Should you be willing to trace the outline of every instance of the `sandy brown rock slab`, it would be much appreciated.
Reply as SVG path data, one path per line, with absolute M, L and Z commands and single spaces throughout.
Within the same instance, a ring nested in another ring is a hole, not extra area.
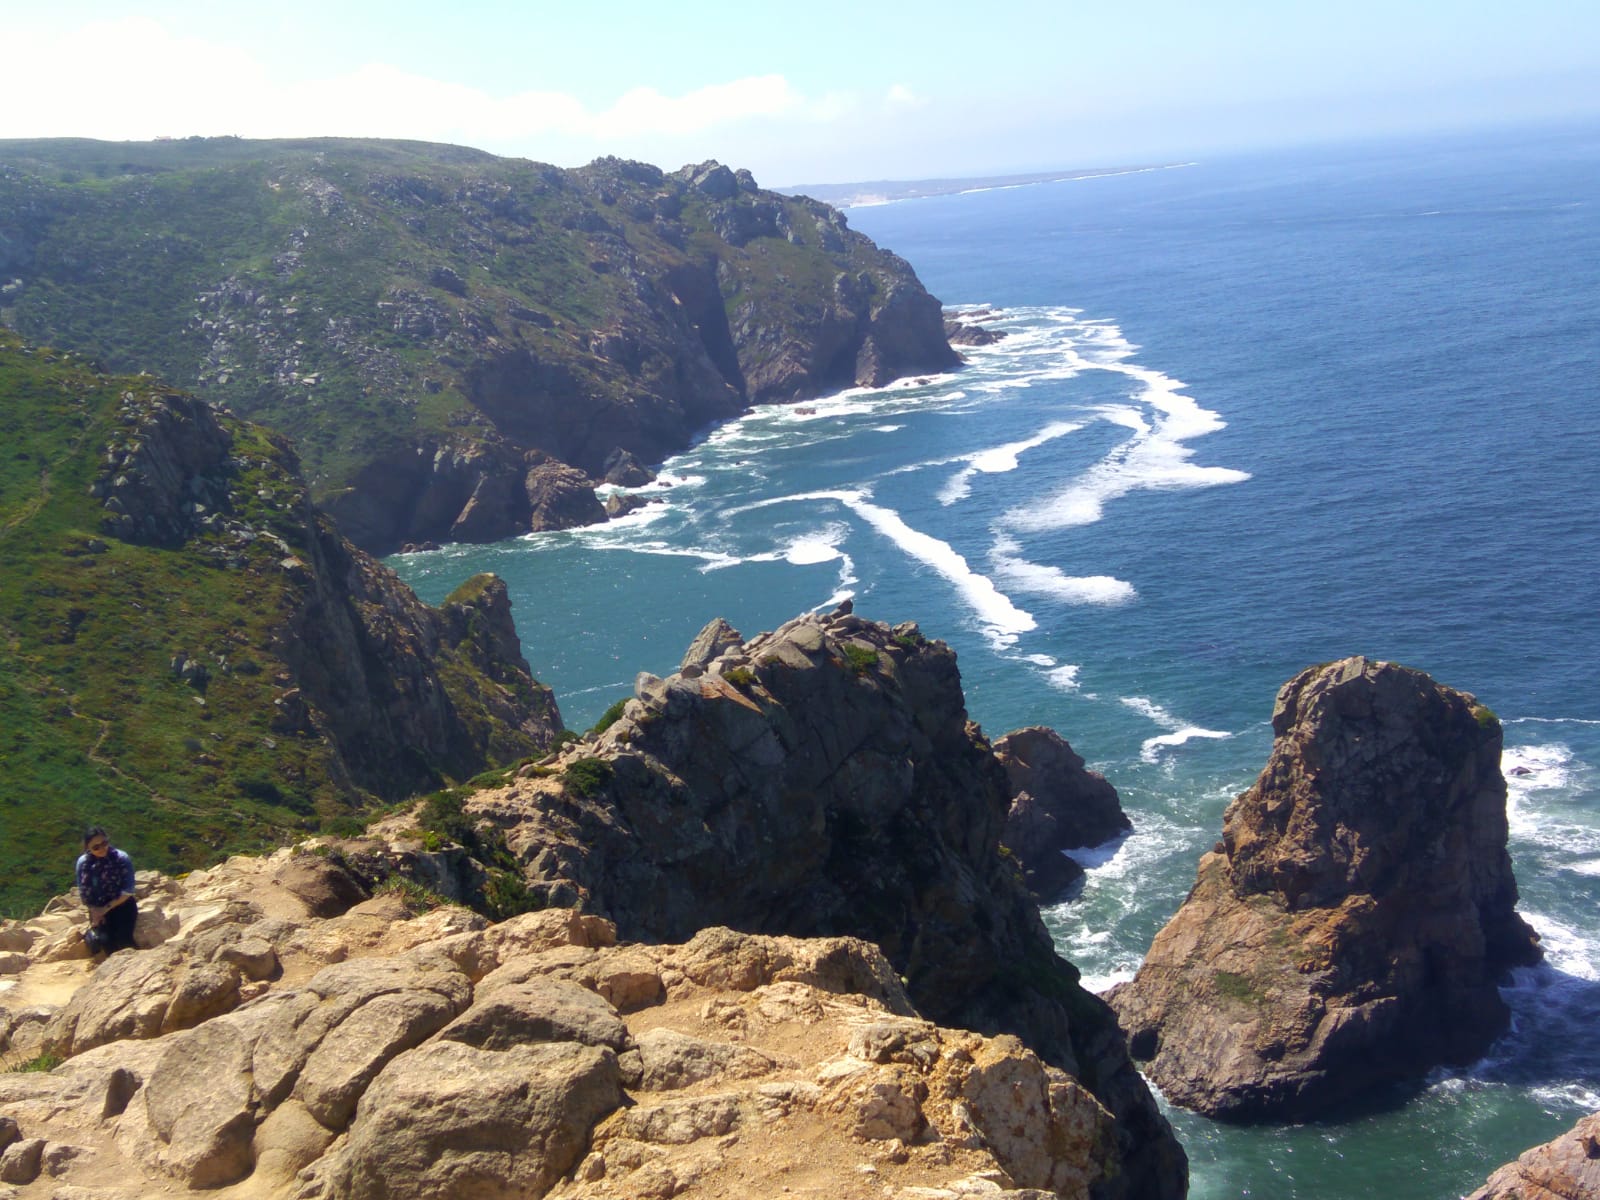
M 1573 1129 L 1548 1143 L 1531 1149 L 1493 1173 L 1483 1187 L 1472 1193 L 1466 1200 L 1594 1200 L 1600 1196 L 1600 1112 L 1578 1120 Z
M 1515 912 L 1517 893 L 1507 852 L 1506 789 L 1499 768 L 1501 725 L 1475 698 L 1437 684 L 1421 672 L 1361 657 L 1303 671 L 1280 691 L 1273 716 L 1274 746 L 1261 777 L 1226 810 L 1222 842 L 1201 859 L 1194 889 L 1152 946 L 1136 978 L 1110 995 L 1133 1052 L 1170 1100 L 1213 1115 L 1238 1120 L 1310 1119 L 1424 1075 L 1435 1066 L 1473 1061 L 1505 1029 L 1510 1015 L 1496 987 L 1510 968 L 1537 960 L 1537 938 Z
M 593 1123 L 623 1102 L 616 1056 L 608 1049 L 571 1044 L 518 1045 L 492 1052 L 456 1042 L 437 1042 L 405 1053 L 388 1067 L 366 1095 L 343 1147 L 315 1166 L 299 1197 L 338 1197 L 342 1200 L 388 1200 L 402 1196 L 421 1200 L 497 1195 L 541 1196 L 582 1157 Z

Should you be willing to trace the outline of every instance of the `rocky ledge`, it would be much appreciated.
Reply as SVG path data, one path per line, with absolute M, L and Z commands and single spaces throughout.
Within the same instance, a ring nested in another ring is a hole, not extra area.
M 859 939 L 768 937 L 707 928 L 682 945 L 621 945 L 611 922 L 563 909 L 526 914 L 496 925 L 448 903 L 419 915 L 400 890 L 361 900 L 361 886 L 336 860 L 303 850 L 235 860 L 180 881 L 146 873 L 140 877 L 142 949 L 90 966 L 78 937 L 82 908 L 66 896 L 35 921 L 1 923 L 0 1052 L 40 1069 L 0 1075 L 0 1194 L 128 1200 L 240 1185 L 234 1194 L 299 1200 L 500 1195 L 570 1197 L 735 1197 L 789 1190 L 847 1198 L 997 1196 L 1028 1200 L 1134 1194 L 1120 1190 L 1117 1121 L 1086 1088 L 1009 1037 L 984 1037 L 924 1020 L 883 954 Z
M 1356 657 L 1303 671 L 1280 690 L 1273 716 L 1274 746 L 1262 775 L 1225 812 L 1223 841 L 1200 861 L 1197 882 L 1181 909 L 1158 935 L 1137 977 L 1109 997 L 1151 1079 L 1175 1102 L 1215 1116 L 1240 1120 L 1309 1119 L 1420 1077 L 1434 1066 L 1474 1060 L 1506 1026 L 1509 1013 L 1495 986 L 1509 968 L 1538 959 L 1537 938 L 1514 911 L 1517 893 L 1507 852 L 1506 789 L 1499 767 L 1502 734 L 1498 720 L 1473 698 L 1398 665 Z
M 1076 970 L 1059 958 L 1014 861 L 1000 854 L 1000 837 L 1011 798 L 1004 767 L 966 713 L 954 653 L 910 624 L 891 627 L 842 611 L 804 616 L 746 641 L 720 620 L 707 627 L 673 676 L 643 675 L 616 722 L 548 764 L 529 767 L 507 787 L 480 791 L 466 801 L 466 813 L 502 833 L 531 893 L 543 903 L 580 908 L 614 922 L 623 938 L 674 943 L 714 925 L 768 935 L 859 937 L 879 945 L 921 1014 L 944 1025 L 1015 1036 L 1046 1061 L 1077 1078 L 1115 1117 L 1121 1166 L 1098 1192 L 1106 1197 L 1181 1195 L 1185 1173 L 1183 1154 L 1130 1060 L 1110 1009 L 1079 985 Z
M 1466 1200 L 1582 1200 L 1600 1195 L 1600 1112 L 1582 1119 L 1568 1132 L 1548 1143 L 1530 1150 L 1493 1173 L 1484 1186 L 1471 1194 Z

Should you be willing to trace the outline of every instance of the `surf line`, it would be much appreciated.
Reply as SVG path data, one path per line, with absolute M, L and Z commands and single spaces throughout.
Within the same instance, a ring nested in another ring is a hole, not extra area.
M 745 511 L 783 503 L 830 500 L 846 506 L 912 558 L 923 563 L 950 582 L 979 618 L 992 646 L 1000 650 L 1013 644 L 1019 635 L 1038 628 L 1033 615 L 1016 607 L 989 578 L 971 568 L 964 556 L 944 541 L 910 527 L 896 512 L 870 501 L 865 491 L 832 490 L 797 494 L 760 501 L 735 511 Z

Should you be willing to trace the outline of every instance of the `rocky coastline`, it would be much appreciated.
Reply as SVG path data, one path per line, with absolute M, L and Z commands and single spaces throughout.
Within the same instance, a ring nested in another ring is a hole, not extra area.
M 525 531 L 606 519 L 590 491 L 621 454 L 649 464 L 684 448 L 698 431 L 760 403 L 789 401 L 956 367 L 941 308 L 905 261 L 873 244 L 826 204 L 761 189 L 749 173 L 711 161 L 672 171 L 608 157 L 573 171 L 446 146 L 339 139 L 279 142 L 195 138 L 182 144 L 0 141 L 0 320 L 32 340 L 90 354 L 113 370 L 154 369 L 174 383 L 296 439 L 318 502 L 357 546 L 381 555 L 409 543 L 498 540 Z

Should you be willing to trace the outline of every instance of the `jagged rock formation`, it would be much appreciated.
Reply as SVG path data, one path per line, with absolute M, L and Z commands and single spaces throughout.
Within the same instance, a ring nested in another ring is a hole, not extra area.
M 12 1059 L 47 1049 L 66 1060 L 48 1072 L 0 1074 L 0 1164 L 6 1183 L 45 1194 L 132 1200 L 242 1183 L 249 1195 L 300 1200 L 486 1195 L 716 1198 L 774 1193 L 783 1186 L 855 1200 L 981 1195 L 1036 1200 L 1134 1194 L 1121 1187 L 1115 1119 L 1082 1085 L 1009 1038 L 943 1028 L 918 1014 L 890 964 L 873 945 L 851 938 L 792 939 L 707 929 L 680 945 L 620 945 L 609 921 L 558 909 L 493 924 L 449 905 L 416 917 L 395 892 L 314 916 L 306 894 L 342 870 L 330 859 L 287 849 L 265 859 L 235 859 L 182 881 L 141 874 L 141 934 L 157 948 L 119 954 L 91 969 L 76 934 L 83 912 L 70 897 L 35 922 L 0 922 L 0 944 L 25 946 L 0 988 L 0 1053 Z
M 1517 893 L 1508 855 L 1500 724 L 1487 708 L 1411 669 L 1358 657 L 1305 670 L 1281 689 L 1273 715 L 1274 747 L 1261 777 L 1226 810 L 1223 841 L 1200 861 L 1197 883 L 1182 907 L 1158 936 L 1136 978 L 1110 996 L 1136 1055 L 1169 1099 L 1214 1115 L 1239 1119 L 1306 1119 L 1440 1065 L 1471 1061 L 1506 1027 L 1509 1013 L 1495 986 L 1508 968 L 1538 959 L 1537 938 L 1514 911 Z
M 1081 867 L 1063 852 L 1070 849 L 1098 846 L 1128 832 L 1132 827 L 1114 787 L 1101 775 L 1086 769 L 1084 761 L 1056 731 L 1041 727 L 1031 727 L 1004 735 L 994 743 L 994 751 L 1005 769 L 1012 800 L 1000 841 L 1020 861 L 1030 891 L 1044 904 L 1056 900 L 1084 875 Z
M 510 787 L 475 793 L 466 809 L 502 829 L 534 895 L 605 916 L 628 938 L 673 942 L 713 924 L 773 935 L 862 937 L 880 945 L 921 1012 L 935 1021 L 991 1033 L 1013 1033 L 1047 1061 L 1071 1072 L 1116 1116 L 1123 1174 L 1105 1185 L 1105 1196 L 1177 1195 L 1184 1176 L 1182 1154 L 1129 1060 L 1109 1010 L 1077 984 L 1075 971 L 1057 957 L 1030 895 L 998 846 L 1009 797 L 1004 769 L 966 714 L 954 654 L 909 624 L 891 628 L 845 613 L 806 616 L 744 642 L 725 622 L 714 622 L 697 638 L 681 672 L 665 679 L 644 675 L 617 722 L 549 766 L 526 770 Z
M 490 540 L 540 525 L 528 453 L 552 456 L 579 471 L 586 487 L 625 458 L 651 463 L 686 446 L 696 430 L 749 406 L 948 368 L 959 362 L 944 335 L 941 310 L 904 261 L 877 248 L 824 203 L 762 191 L 748 173 L 709 162 L 669 174 L 649 165 L 606 158 L 574 171 L 442 145 L 339 139 L 263 142 L 222 138 L 160 143 L 0 141 L 0 319 L 34 340 L 89 352 L 116 369 L 150 369 L 296 439 L 317 497 L 357 544 L 380 553 L 421 541 Z M 583 519 L 605 519 L 595 503 Z
M 50 895 L 49 875 L 79 852 L 75 831 L 87 796 L 142 865 L 197 865 L 218 850 L 277 837 L 376 796 L 396 800 L 544 750 L 562 729 L 554 698 L 531 677 L 516 637 L 505 585 L 488 575 L 467 582 L 436 609 L 423 605 L 389 570 L 349 544 L 316 508 L 286 441 L 150 378 L 106 377 L 53 351 L 35 350 L 0 331 L 0 398 L 16 431 L 12 448 L 25 469 L 0 471 L 0 664 L 0 725 L 19 740 L 6 742 L 8 790 L 29 799 L 34 835 L 0 843 L 0 892 L 10 904 Z
M 1589 1200 L 1600 1195 L 1600 1113 L 1582 1118 L 1571 1130 L 1550 1142 L 1527 1151 L 1517 1159 L 1494 1172 L 1483 1187 L 1472 1193 L 1466 1200 Z

